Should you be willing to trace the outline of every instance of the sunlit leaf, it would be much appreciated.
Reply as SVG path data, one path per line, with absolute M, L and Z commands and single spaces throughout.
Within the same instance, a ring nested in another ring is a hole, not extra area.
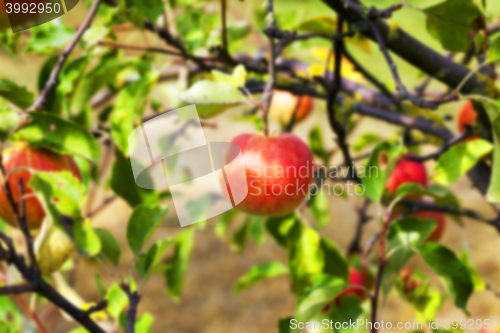
M 266 263 L 258 264 L 252 267 L 246 274 L 239 278 L 234 288 L 234 292 L 239 292 L 248 287 L 258 282 L 278 276 L 283 275 L 288 273 L 288 269 L 282 263 L 278 262 L 272 262 L 270 263 Z

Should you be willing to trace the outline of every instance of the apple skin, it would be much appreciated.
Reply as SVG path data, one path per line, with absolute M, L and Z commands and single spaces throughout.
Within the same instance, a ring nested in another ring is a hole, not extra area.
M 363 301 L 367 296 L 365 291 L 361 289 L 357 288 L 353 288 L 351 287 L 342 292 L 340 295 L 335 298 L 334 302 L 339 306 L 342 298 L 351 295 L 355 295 Z M 349 274 L 348 285 L 353 286 L 357 286 L 364 287 L 365 283 L 364 279 L 361 273 L 350 266 L 349 270 Z M 321 311 L 323 314 L 329 311 L 331 307 L 331 302 L 330 304 L 325 305 Z
M 14 169 L 20 167 L 28 167 L 38 171 L 54 172 L 61 171 L 69 171 L 77 178 L 81 181 L 81 176 L 78 168 L 74 160 L 69 155 L 61 155 L 46 149 L 40 149 L 25 145 L 18 145 L 8 149 L 3 152 L 3 162 L 7 175 Z M 26 200 L 26 208 L 28 227 L 31 229 L 38 229 L 42 223 L 45 215 L 42 205 L 36 196 L 29 196 Z M 25 186 L 25 195 L 29 195 L 34 192 L 28 187 L 28 183 L 32 175 L 28 170 L 18 170 L 9 175 L 8 180 L 14 200 L 18 203 L 20 196 L 19 179 L 22 179 Z M 2 188 L 0 191 L 0 218 L 13 227 L 17 227 L 12 210 L 6 195 Z
M 282 216 L 292 213 L 300 204 L 308 194 L 309 186 L 313 179 L 313 156 L 308 146 L 298 137 L 289 133 L 281 133 L 267 137 L 257 134 L 247 134 L 237 135 L 231 142 L 236 144 L 240 147 L 245 164 L 246 180 L 234 179 L 238 183 L 246 183 L 248 187 L 248 194 L 244 200 L 235 207 L 241 210 L 254 215 L 269 216 Z M 230 174 L 232 170 L 228 170 L 228 177 L 238 178 L 239 173 Z
M 406 183 L 416 183 L 421 185 L 426 188 L 428 185 L 428 179 L 427 172 L 424 165 L 421 163 L 408 160 L 403 157 L 397 165 L 389 178 L 386 183 L 386 188 L 393 194 L 395 194 L 400 186 Z M 408 156 L 409 154 L 405 155 Z
M 297 110 L 295 116 L 295 123 L 297 124 L 303 120 L 311 113 L 313 105 L 313 98 L 308 95 L 297 96 L 287 91 L 278 90 L 274 90 L 271 105 L 269 111 L 270 116 L 283 126 L 285 126 L 289 124 L 297 106 Z
M 466 131 L 466 126 L 472 126 L 477 118 L 477 113 L 473 106 L 473 103 L 470 101 L 466 101 L 462 106 L 459 112 L 457 120 L 459 132 L 462 133 Z M 480 138 L 480 136 L 476 134 L 467 137 L 464 141 L 468 141 Z

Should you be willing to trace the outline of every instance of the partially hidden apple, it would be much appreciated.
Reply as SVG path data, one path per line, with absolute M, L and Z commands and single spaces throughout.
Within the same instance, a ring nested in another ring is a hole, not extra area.
M 403 157 L 399 162 L 393 171 L 386 183 L 386 188 L 393 194 L 395 194 L 400 186 L 407 183 L 416 183 L 421 185 L 424 187 L 428 187 L 428 176 L 425 167 L 422 163 L 409 160 Z M 408 156 L 408 154 L 404 156 Z
M 466 126 L 472 126 L 477 118 L 477 113 L 473 106 L 473 103 L 470 101 L 466 101 L 462 106 L 459 112 L 457 122 L 458 120 L 458 128 L 460 133 L 466 132 Z M 472 140 L 480 138 L 480 135 L 474 134 L 469 136 L 464 140 L 467 141 Z
M 37 252 L 37 261 L 40 271 L 44 275 L 48 275 L 60 269 L 65 262 L 76 253 L 76 247 L 73 241 L 66 232 L 57 227 L 52 226 L 47 235 L 41 244 Z
M 80 172 L 73 158 L 68 155 L 61 155 L 46 149 L 40 148 L 35 148 L 28 145 L 16 145 L 4 151 L 2 155 L 4 168 L 8 176 L 7 181 L 10 187 L 14 201 L 19 202 L 20 196 L 19 180 L 22 179 L 25 186 L 26 206 L 26 211 L 28 226 L 31 229 L 38 229 L 42 223 L 45 216 L 45 212 L 39 200 L 33 195 L 33 191 L 29 188 L 28 183 L 32 176 L 30 171 L 20 167 L 26 167 L 38 171 L 54 172 L 61 171 L 69 171 L 77 178 L 81 181 Z M 17 227 L 12 209 L 5 192 L 1 188 L 0 193 L 0 218 L 13 227 Z
M 356 295 L 359 299 L 363 301 L 367 296 L 367 292 L 362 288 L 365 288 L 365 283 L 364 279 L 362 275 L 359 271 L 354 268 L 350 267 L 349 271 L 348 284 L 352 286 L 344 291 L 333 300 L 337 305 L 341 305 L 341 299 L 347 296 L 352 295 Z M 331 307 L 331 303 L 328 304 L 320 311 L 324 313 L 329 311 Z
M 289 124 L 293 116 L 295 115 L 294 122 L 298 123 L 305 119 L 311 112 L 313 105 L 313 100 L 311 96 L 305 95 L 298 96 L 291 93 L 291 92 L 279 90 L 274 90 L 271 105 L 269 111 L 270 116 L 283 126 L 285 126 Z
M 446 219 L 444 214 L 439 212 L 427 211 L 420 211 L 410 215 L 422 219 L 427 219 L 436 221 L 436 226 L 432 233 L 431 233 L 427 239 L 427 241 L 438 242 L 442 237 L 446 228 Z
M 259 134 L 242 134 L 235 137 L 231 142 L 237 144 L 241 149 L 245 165 L 246 180 L 239 180 L 240 183 L 247 184 L 248 188 L 248 194 L 244 200 L 236 206 L 240 210 L 254 215 L 269 216 L 282 216 L 293 212 L 301 203 L 309 192 L 309 185 L 313 179 L 313 156 L 308 146 L 298 137 L 289 133 L 277 133 L 267 137 Z M 240 177 L 241 173 L 235 172 L 231 177 Z

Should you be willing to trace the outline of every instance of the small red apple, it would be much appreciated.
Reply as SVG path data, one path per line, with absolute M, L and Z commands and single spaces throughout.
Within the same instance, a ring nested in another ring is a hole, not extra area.
M 239 210 L 255 215 L 270 216 L 282 216 L 291 213 L 297 208 L 307 195 L 313 178 L 313 156 L 308 146 L 298 137 L 289 133 L 281 133 L 267 137 L 256 134 L 240 134 L 231 141 L 238 145 L 241 149 L 245 165 L 246 175 L 246 180 L 236 179 L 234 181 L 248 184 L 248 194 L 244 200 L 236 206 Z M 229 178 L 239 178 L 240 173 L 236 172 Z
M 28 167 L 38 171 L 70 171 L 77 179 L 82 180 L 77 166 L 72 157 L 65 155 L 61 155 L 46 149 L 38 149 L 25 145 L 18 145 L 4 151 L 2 156 L 6 174 L 19 167 Z M 18 202 L 20 198 L 19 179 L 22 179 L 25 186 L 26 204 L 26 209 L 28 225 L 30 229 L 35 229 L 39 228 L 45 216 L 45 213 L 41 204 L 35 196 L 29 196 L 34 192 L 28 187 L 28 183 L 32 175 L 28 170 L 23 169 L 15 171 L 9 175 L 7 180 L 10 186 L 14 200 Z M 12 209 L 5 193 L 0 188 L 0 218 L 13 227 L 17 227 L 14 217 Z
M 427 211 L 419 211 L 410 215 L 410 216 L 422 219 L 426 219 L 435 220 L 436 224 L 435 228 L 432 232 L 427 239 L 427 241 L 438 242 L 442 237 L 446 228 L 446 219 L 445 214 L 439 212 Z M 396 205 L 393 209 L 391 213 L 391 221 L 396 219 L 403 214 L 408 211 L 407 207 Z
M 386 183 L 386 188 L 393 194 L 395 194 L 400 186 L 407 183 L 416 183 L 421 185 L 424 187 L 428 187 L 428 178 L 427 173 L 425 167 L 422 163 L 408 160 L 403 157 L 397 165 L 389 178 Z
M 278 90 L 274 90 L 271 105 L 269 111 L 270 116 L 282 125 L 285 126 L 289 124 L 295 112 L 295 118 L 294 122 L 298 123 L 305 119 L 311 112 L 313 105 L 313 98 L 308 95 L 297 96 L 287 91 Z
M 355 295 L 361 299 L 359 300 L 364 300 L 368 294 L 363 290 L 364 289 L 353 287 L 347 289 L 338 296 L 334 300 L 337 305 L 340 305 L 341 299 L 349 295 Z M 348 285 L 353 286 L 365 287 L 365 282 L 363 277 L 361 273 L 350 266 L 349 271 Z M 321 311 L 324 313 L 329 311 L 331 307 L 331 303 L 326 304 Z
M 459 112 L 457 122 L 458 120 L 458 128 L 460 133 L 466 132 L 466 126 L 472 126 L 477 118 L 477 113 L 473 106 L 473 103 L 470 101 L 466 101 L 462 106 Z M 473 140 L 481 137 L 475 134 L 467 137 L 465 141 Z
M 427 241 L 438 242 L 442 237 L 444 233 L 446 226 L 446 219 L 444 214 L 439 212 L 427 211 L 420 211 L 411 215 L 421 219 L 430 219 L 436 221 L 436 226 L 432 233 L 431 233 L 427 239 Z

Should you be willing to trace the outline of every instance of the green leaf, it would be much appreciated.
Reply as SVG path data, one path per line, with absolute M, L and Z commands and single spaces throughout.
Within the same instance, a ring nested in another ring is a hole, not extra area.
M 119 94 L 116 101 L 114 110 L 111 117 L 111 134 L 118 148 L 126 155 L 128 155 L 128 137 L 133 130 L 142 123 L 141 119 L 144 113 L 147 100 L 151 92 L 159 77 L 158 73 L 154 73 L 150 72 L 125 87 Z
M 32 52 L 38 54 L 47 54 L 55 50 L 62 48 L 74 36 L 75 32 L 74 30 L 61 24 L 56 24 L 51 22 L 29 29 L 32 34 L 25 51 L 28 52 Z
M 100 228 L 96 228 L 95 231 L 100 240 L 101 244 L 101 250 L 102 254 L 108 258 L 115 266 L 118 266 L 119 260 L 121 253 L 120 245 L 111 232 L 105 229 Z
M 152 331 L 152 326 L 154 321 L 154 317 L 150 314 L 149 313 L 145 313 L 139 318 L 135 321 L 134 326 L 134 332 L 137 333 L 151 333 Z
M 228 39 L 230 42 L 235 42 L 245 37 L 251 32 L 251 28 L 249 24 L 247 22 L 241 21 L 240 22 L 236 22 L 236 23 L 227 27 L 227 33 Z
M 490 121 L 492 125 L 493 139 L 494 150 L 493 152 L 492 173 L 488 190 L 486 194 L 486 197 L 489 202 L 497 203 L 500 202 L 500 101 L 498 99 L 492 103 L 482 103 L 485 109 Z
M 249 228 L 249 233 L 252 238 L 256 243 L 260 245 L 264 243 L 265 237 L 265 231 L 264 220 L 262 217 L 258 216 L 252 216 L 252 217 Z
M 76 90 L 73 94 L 70 108 L 76 116 L 84 111 L 88 105 L 91 98 L 93 96 L 104 87 L 113 85 L 120 70 L 124 69 L 127 65 L 122 63 L 120 59 L 121 54 L 120 50 L 114 50 L 103 54 L 98 60 L 97 64 L 90 72 L 86 73 Z
M 295 30 L 313 33 L 322 34 L 330 36 L 336 33 L 336 23 L 337 21 L 335 17 L 331 16 L 326 16 L 322 15 L 311 18 L 307 19 L 298 24 Z
M 125 200 L 130 206 L 134 207 L 141 204 L 148 205 L 153 205 L 157 204 L 159 199 L 157 191 L 148 189 L 144 189 L 136 185 L 131 165 L 130 159 L 125 157 L 125 156 L 120 150 L 116 149 L 115 152 L 115 161 L 112 167 L 111 173 L 110 186 L 114 193 Z
M 231 75 L 225 73 L 217 70 L 212 70 L 212 75 L 215 81 L 218 82 L 230 84 L 237 88 L 245 86 L 246 79 L 247 77 L 247 73 L 244 66 L 240 64 L 240 65 L 236 66 L 233 71 Z
M 475 291 L 481 291 L 486 289 L 486 284 L 485 282 L 477 270 L 473 262 L 470 251 L 468 249 L 464 249 L 461 254 L 460 257 L 461 262 L 465 265 L 469 272 L 471 276 Z
M 231 246 L 233 250 L 237 253 L 242 253 L 244 250 L 247 242 L 249 230 L 250 222 L 250 217 L 248 217 L 244 222 L 238 229 L 231 238 Z
M 20 333 L 22 327 L 23 321 L 23 317 L 15 304 L 6 296 L 0 296 L 0 332 L 12 333 Z
M 320 275 L 316 277 L 315 276 L 312 287 L 308 288 L 305 294 L 299 300 L 296 309 L 295 319 L 300 322 L 304 322 L 308 321 L 316 315 L 326 305 L 334 300 L 342 291 L 345 285 L 345 281 L 341 279 L 327 275 Z
M 452 52 L 462 52 L 467 50 L 471 43 L 468 35 L 473 27 L 474 23 L 482 14 L 479 8 L 470 0 L 449 0 L 425 9 L 427 29 L 431 36 L 440 42 L 443 48 Z
M 71 217 L 75 221 L 82 219 L 81 212 L 84 203 L 86 199 L 86 189 L 84 185 L 68 171 L 58 172 L 45 172 L 37 171 L 32 176 L 28 184 L 29 187 L 39 195 L 43 202 L 44 208 L 53 220 L 54 223 L 58 224 L 61 216 L 63 215 Z
M 361 151 L 370 145 L 375 144 L 381 141 L 382 139 L 379 134 L 367 132 L 365 133 L 364 133 L 354 141 L 351 145 L 351 147 L 354 151 L 359 152 Z
M 401 297 L 407 301 L 413 306 L 417 313 L 417 320 L 422 322 L 430 320 L 435 320 L 438 312 L 447 297 L 446 293 L 442 293 L 438 288 L 432 288 L 429 282 L 426 274 L 417 270 L 411 275 L 410 280 L 414 282 L 416 287 L 413 289 L 408 289 L 405 281 L 399 279 L 396 284 L 396 287 Z
M 25 88 L 27 87 L 20 87 L 15 83 L 9 80 L 5 79 L 0 79 L 0 97 L 2 97 L 13 104 L 22 109 L 26 109 L 32 105 L 34 101 L 34 95 Z
M 114 318 L 118 318 L 121 312 L 124 310 L 128 303 L 128 297 L 126 294 L 117 283 L 114 283 L 108 290 L 106 298 L 108 302 L 107 309 L 110 315 Z
M 487 53 L 486 63 L 493 63 L 499 61 L 500 61 L 500 37 L 497 37 L 491 44 L 490 48 Z
M 329 239 L 325 238 L 321 238 L 321 248 L 324 254 L 324 264 L 323 273 L 339 278 L 345 281 L 348 281 L 349 271 L 349 266 L 347 261 L 341 251 L 335 243 Z
M 288 273 L 288 268 L 279 262 L 271 262 L 267 263 L 258 264 L 254 266 L 244 275 L 240 277 L 234 287 L 234 292 L 238 293 L 250 286 L 258 282 L 278 276 L 283 275 Z
M 278 320 L 278 333 L 291 333 L 292 331 L 291 326 L 290 328 L 290 323 L 293 318 L 291 317 L 285 317 L 287 318 L 282 318 Z
M 0 141 L 5 141 L 13 130 L 14 130 L 19 126 L 21 119 L 18 113 L 9 108 L 7 105 L 3 105 L 2 101 L 0 99 Z
M 402 148 L 398 145 L 392 145 L 387 142 L 381 142 L 375 146 L 371 153 L 366 165 L 365 166 L 365 175 L 362 179 L 362 182 L 365 187 L 366 194 L 373 202 L 380 202 L 384 193 L 386 182 L 395 165 L 396 157 L 402 153 Z M 387 160 L 387 165 L 385 162 L 381 163 L 381 158 L 383 155 Z
M 136 266 L 138 273 L 141 278 L 145 277 L 151 273 L 151 269 L 158 264 L 163 256 L 166 252 L 168 248 L 172 241 L 169 237 L 158 240 L 149 249 L 146 254 L 141 254 L 138 262 Z
M 310 207 L 311 212 L 317 224 L 319 229 L 323 228 L 327 225 L 330 220 L 329 213 L 329 203 L 328 196 L 320 189 L 317 194 L 313 196 Z
M 89 49 L 94 46 L 100 41 L 107 37 L 110 32 L 110 28 L 103 26 L 97 26 L 93 25 L 85 31 L 80 42 L 83 48 L 88 50 Z
M 331 308 L 327 315 L 334 323 L 346 323 L 355 322 L 364 312 L 362 307 L 361 300 L 355 295 L 348 295 L 340 298 L 338 306 L 335 301 L 332 303 Z M 336 332 L 342 333 L 347 332 L 352 333 L 356 332 L 356 329 L 352 329 L 349 324 L 349 328 L 335 329 Z
M 75 221 L 73 225 L 74 240 L 80 250 L 85 252 L 89 256 L 94 256 L 98 254 L 101 250 L 101 242 L 99 237 L 92 226 L 92 222 L 88 219 L 84 219 L 86 220 Z
M 129 8 L 134 8 L 138 9 L 140 13 L 154 23 L 162 14 L 164 9 L 163 6 L 163 2 L 160 0 L 127 0 L 126 3 Z
M 168 211 L 167 206 L 155 206 L 137 205 L 129 219 L 127 226 L 127 240 L 132 251 L 137 254 L 141 251 L 142 247 L 166 216 Z
M 195 104 L 199 115 L 203 118 L 211 118 L 234 106 L 246 103 L 249 101 L 248 97 L 237 88 L 231 84 L 223 82 L 219 82 L 208 80 L 202 80 L 197 82 L 186 91 L 181 94 L 180 99 L 187 104 Z
M 436 222 L 432 220 L 425 220 L 412 217 L 406 217 L 397 220 L 392 223 L 389 228 L 386 236 L 389 242 L 389 250 L 391 254 L 384 269 L 382 281 L 382 292 L 387 296 L 402 269 L 410 258 L 415 252 L 415 247 L 425 242 L 436 226 Z
M 305 226 L 301 223 L 295 223 L 292 227 L 287 235 L 288 261 L 288 265 L 293 284 L 293 289 L 294 293 L 301 295 L 307 287 L 311 285 L 313 275 L 320 274 L 323 270 L 324 258 L 324 254 L 321 250 L 321 244 L 319 234 L 311 228 Z
M 98 293 L 99 298 L 105 298 L 107 292 L 101 277 L 99 273 L 95 273 L 94 276 L 96 281 Z
M 30 115 L 30 121 L 27 125 L 22 127 L 11 136 L 11 141 L 21 141 L 26 142 L 35 147 L 42 147 L 47 148 L 62 154 L 78 155 L 95 162 L 99 161 L 100 149 L 97 140 L 86 130 L 77 124 L 50 113 L 40 112 L 32 112 Z
M 467 302 L 473 290 L 473 284 L 471 276 L 467 268 L 455 255 L 455 254 L 445 247 L 439 244 L 433 243 L 428 243 L 417 246 L 417 248 L 419 253 L 427 264 L 428 266 L 432 268 L 439 277 L 443 279 L 457 308 L 465 310 Z
M 321 128 L 319 126 L 315 126 L 309 133 L 309 145 L 313 154 L 321 158 L 326 165 L 328 164 L 328 160 L 330 155 L 328 151 L 325 148 L 323 143 L 322 134 Z
M 470 169 L 485 155 L 492 151 L 493 145 L 488 141 L 481 139 L 476 139 L 474 140 L 466 141 L 453 146 L 443 154 L 439 158 L 434 168 L 436 175 L 432 178 L 443 185 L 451 185 Z
M 165 275 L 168 293 L 175 301 L 179 301 L 184 281 L 184 277 L 188 266 L 190 256 L 194 242 L 194 228 L 190 228 L 178 234 L 175 238 L 173 255 L 167 260 L 167 270 L 165 271 Z
M 297 223 L 300 223 L 294 214 L 291 214 L 286 216 L 280 217 L 273 217 L 266 220 L 265 224 L 267 230 L 273 239 L 281 246 L 286 247 L 287 245 L 287 235 L 292 227 Z

